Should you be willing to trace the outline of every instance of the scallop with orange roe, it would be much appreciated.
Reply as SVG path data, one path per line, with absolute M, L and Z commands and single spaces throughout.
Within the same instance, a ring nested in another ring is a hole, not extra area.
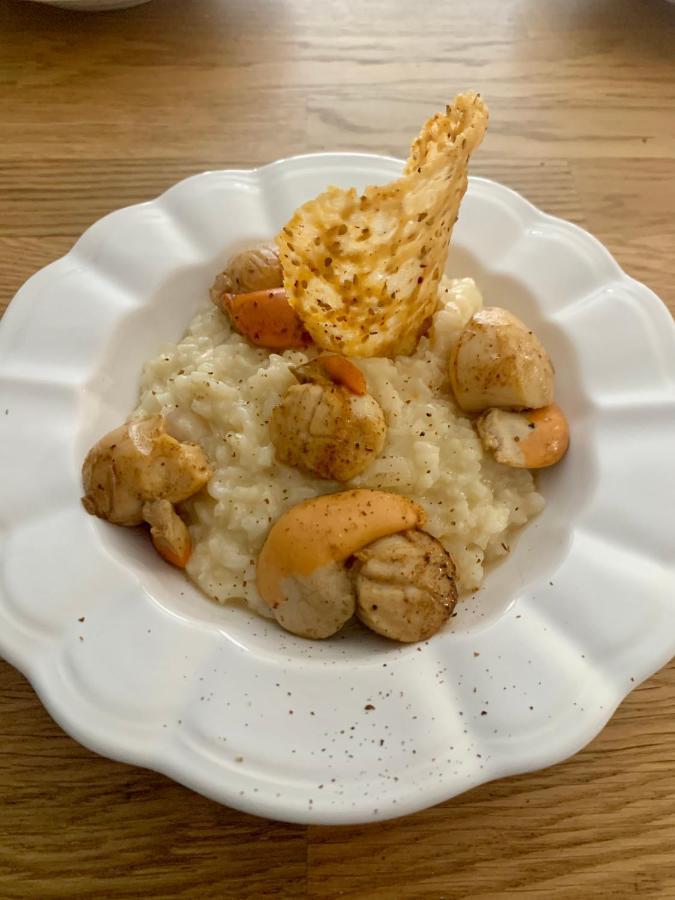
M 548 467 L 560 461 L 568 449 L 569 441 L 569 428 L 565 415 L 556 403 L 539 409 L 516 412 L 494 409 L 488 410 L 476 420 L 476 427 L 483 446 L 487 451 L 492 452 L 496 461 L 509 466 L 528 469 Z
M 288 631 L 306 638 L 326 638 L 337 632 L 355 612 L 356 597 L 354 584 L 344 563 L 357 552 L 380 538 L 420 526 L 424 523 L 424 513 L 416 503 L 399 495 L 368 489 L 359 489 L 316 497 L 296 505 L 279 518 L 270 531 L 258 559 L 257 570 L 257 586 L 261 597 L 271 608 L 277 621 Z

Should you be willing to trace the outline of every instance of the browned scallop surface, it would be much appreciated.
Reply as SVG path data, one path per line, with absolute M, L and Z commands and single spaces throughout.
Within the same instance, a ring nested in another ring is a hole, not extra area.
M 386 426 L 382 409 L 371 395 L 358 396 L 342 386 L 312 384 L 292 385 L 281 404 L 274 409 L 270 423 L 270 436 L 280 462 L 307 470 L 325 479 L 345 482 L 363 472 L 382 451 L 386 436 Z
M 412 642 L 424 640 L 439 630 L 448 619 L 457 601 L 454 561 L 440 543 L 425 531 L 409 530 L 382 538 L 355 554 L 358 560 L 356 572 L 357 602 L 357 615 L 365 625 L 383 636 L 402 642 Z
M 553 401 L 554 381 L 553 367 L 546 351 L 531 329 L 511 313 L 498 307 L 486 307 L 473 315 L 451 352 L 449 374 L 456 401 L 464 412 L 480 412 L 491 407 L 509 409 L 537 408 L 550 405 Z

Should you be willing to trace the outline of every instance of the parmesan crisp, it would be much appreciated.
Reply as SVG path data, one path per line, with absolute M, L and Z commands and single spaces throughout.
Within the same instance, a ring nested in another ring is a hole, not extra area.
M 437 306 L 439 280 L 443 273 L 451 234 L 468 182 L 467 171 L 470 154 L 481 142 L 488 122 L 488 108 L 477 93 L 459 94 L 450 106 L 427 121 L 414 143 L 402 177 L 386 185 L 368 187 L 361 196 L 355 189 L 344 190 L 333 186 L 300 207 L 276 238 L 289 301 L 316 344 L 323 349 L 355 357 L 390 356 L 412 353 Z

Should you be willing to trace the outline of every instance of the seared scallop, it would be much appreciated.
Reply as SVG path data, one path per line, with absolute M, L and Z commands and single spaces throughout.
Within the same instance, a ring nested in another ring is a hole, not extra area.
M 283 283 L 282 271 L 276 246 L 268 244 L 262 244 L 253 248 L 242 251 L 231 258 L 223 271 L 217 275 L 210 292 L 212 301 L 218 305 L 223 293 L 236 294 L 262 291 L 281 287 Z
M 148 501 L 165 499 L 172 503 L 181 502 L 199 491 L 207 482 L 212 472 L 201 448 L 193 444 L 179 442 L 166 432 L 164 419 L 160 414 L 148 417 L 133 419 L 104 436 L 91 448 L 84 461 L 82 472 L 85 494 L 83 504 L 89 513 L 119 525 L 134 526 L 144 521 L 143 506 Z
M 322 478 L 343 482 L 348 481 L 364 471 L 382 451 L 386 436 L 386 425 L 381 407 L 369 393 L 359 395 L 341 385 L 331 384 L 306 383 L 291 386 L 283 400 L 273 411 L 270 423 L 270 434 L 279 462 L 304 469 Z
M 569 441 L 569 428 L 563 412 L 556 403 L 544 408 L 519 412 L 491 409 L 481 415 L 475 422 L 476 428 L 484 448 L 493 454 L 497 462 L 517 468 L 542 468 L 556 464 L 567 452 Z
M 355 552 L 387 535 L 423 525 L 425 516 L 417 504 L 402 496 L 380 491 L 359 489 L 316 497 L 298 504 L 282 515 L 271 528 L 258 559 L 256 581 L 260 596 L 269 606 L 278 622 L 288 631 L 307 638 L 326 638 L 338 631 L 353 614 L 355 607 L 355 588 L 348 562 Z
M 384 537 L 356 552 L 357 563 L 355 569 L 357 600 L 356 612 L 359 618 L 367 627 L 384 636 L 402 642 L 414 642 L 426 639 L 438 631 L 449 618 L 457 601 L 456 571 L 453 559 L 438 540 L 422 530 L 408 530 Z
M 289 303 L 283 285 L 283 277 L 277 250 L 273 245 L 264 244 L 242 251 L 231 258 L 224 271 L 218 274 L 210 290 L 210 297 L 215 306 L 228 316 L 234 329 L 244 336 L 254 345 L 279 351 L 287 349 L 305 347 L 311 343 L 311 338 Z
M 89 513 L 117 525 L 134 526 L 146 522 L 150 523 L 153 542 L 160 555 L 175 565 L 183 567 L 189 559 L 191 548 L 188 530 L 173 508 L 173 504 L 186 500 L 204 487 L 211 475 L 211 470 L 203 451 L 196 445 L 180 442 L 166 433 L 164 418 L 160 415 L 131 420 L 103 437 L 92 447 L 84 461 L 82 475 L 85 494 L 81 501 Z
M 524 323 L 511 313 L 498 307 L 489 307 L 476 312 L 469 321 L 451 352 L 449 373 L 452 386 L 458 405 L 466 412 L 481 412 L 490 408 L 511 409 L 516 410 L 549 406 L 554 400 L 554 372 L 548 354 L 534 333 Z

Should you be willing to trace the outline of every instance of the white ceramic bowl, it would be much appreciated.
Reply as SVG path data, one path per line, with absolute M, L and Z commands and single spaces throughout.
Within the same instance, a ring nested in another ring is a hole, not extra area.
M 80 465 L 88 445 L 126 416 L 135 403 L 140 366 L 166 341 L 179 338 L 231 250 L 275 233 L 298 205 L 331 183 L 360 187 L 398 175 L 401 162 L 369 155 L 328 154 L 288 159 L 254 171 L 211 172 L 185 180 L 154 201 L 115 212 L 91 227 L 67 256 L 33 276 L 14 299 L 0 328 L 0 472 L 12 474 L 0 481 L 0 652 L 25 673 L 56 720 L 75 738 L 102 754 L 156 769 L 219 801 L 260 815 L 302 822 L 358 822 L 400 815 L 441 801 L 490 779 L 549 765 L 574 753 L 598 732 L 625 694 L 669 659 L 675 648 L 675 581 L 672 552 L 675 439 L 675 334 L 669 314 L 649 289 L 627 277 L 599 242 L 575 226 L 544 215 L 511 190 L 485 179 L 472 179 L 453 238 L 448 271 L 476 278 L 488 303 L 508 306 L 535 328 L 556 363 L 558 399 L 570 418 L 573 444 L 564 463 L 540 477 L 548 507 L 522 534 L 508 560 L 490 572 L 478 597 L 462 603 L 450 627 L 421 646 L 398 646 L 354 628 L 327 642 L 304 642 L 237 607 L 217 607 L 156 555 L 143 535 L 94 520 L 80 508 Z

